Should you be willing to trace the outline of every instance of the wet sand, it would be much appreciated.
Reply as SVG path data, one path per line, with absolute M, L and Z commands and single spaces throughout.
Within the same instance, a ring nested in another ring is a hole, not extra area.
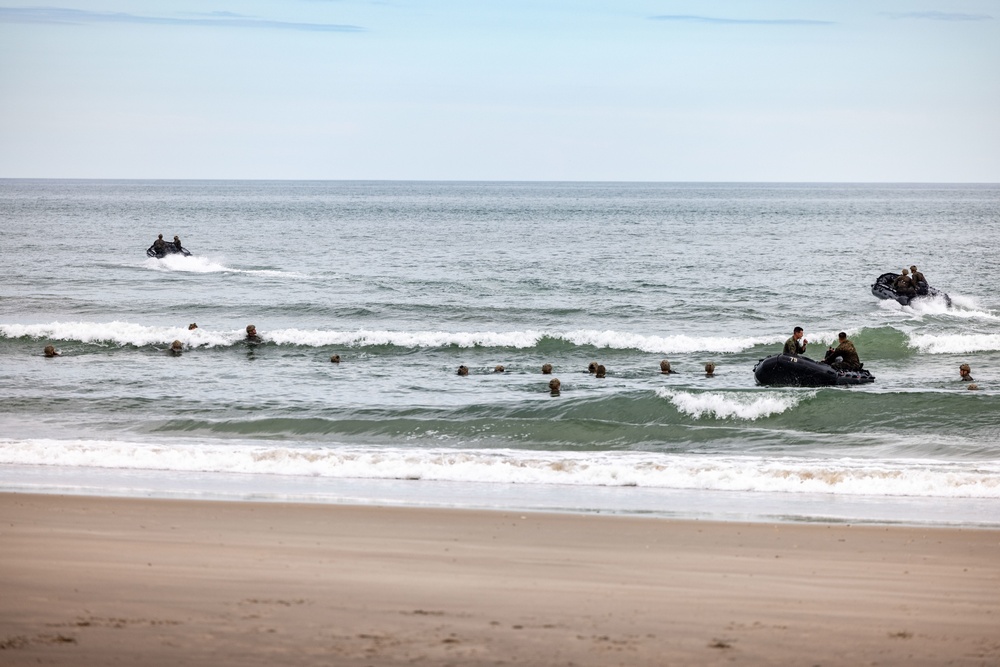
M 1000 530 L 895 527 L 716 523 L 645 518 L 298 504 L 212 502 L 0 494 L 0 665 L 583 665 L 1000 665 Z

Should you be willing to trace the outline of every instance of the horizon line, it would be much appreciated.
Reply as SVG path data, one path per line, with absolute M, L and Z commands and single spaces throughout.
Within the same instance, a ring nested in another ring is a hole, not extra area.
M 1000 181 L 924 181 L 878 180 L 845 181 L 829 180 L 805 180 L 799 181 L 777 180 L 664 180 L 564 179 L 401 179 L 367 178 L 179 178 L 166 177 L 144 178 L 102 177 L 14 177 L 0 176 L 0 182 L 25 181 L 104 182 L 205 182 L 224 183 L 228 182 L 287 183 L 424 183 L 478 184 L 485 183 L 512 184 L 696 184 L 731 185 L 982 185 L 987 186 L 1000 185 Z

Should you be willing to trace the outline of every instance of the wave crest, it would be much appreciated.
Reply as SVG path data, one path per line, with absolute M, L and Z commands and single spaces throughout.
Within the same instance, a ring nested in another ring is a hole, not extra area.
M 333 446 L 318 447 L 225 445 L 151 444 L 115 441 L 0 440 L 0 464 L 63 466 L 147 470 L 281 475 L 340 478 L 420 480 L 522 484 L 661 488 L 790 493 L 831 493 L 841 495 L 1000 498 L 1000 464 L 993 462 L 932 462 L 918 459 L 870 460 L 843 458 L 804 459 L 788 457 L 731 456 L 727 457 L 630 452 L 589 452 L 452 449 L 416 450 L 412 449 Z
M 796 406 L 804 399 L 815 395 L 815 391 L 806 393 L 772 392 L 763 393 L 731 392 L 709 392 L 699 393 L 664 389 L 657 389 L 658 395 L 670 401 L 679 411 L 695 418 L 712 417 L 719 419 L 737 419 L 751 421 L 788 411 Z
M 922 352 L 932 354 L 957 354 L 1000 350 L 1000 334 L 954 334 L 946 335 L 924 334 L 913 334 L 910 340 L 910 344 Z
M 779 338 L 741 338 L 676 335 L 667 337 L 649 336 L 613 331 L 580 330 L 565 332 L 530 330 L 500 332 L 494 331 L 412 331 L 372 330 L 340 331 L 291 329 L 261 330 L 262 339 L 276 344 L 318 347 L 336 345 L 360 348 L 365 347 L 393 346 L 407 348 L 477 347 L 527 349 L 537 347 L 545 341 L 562 341 L 570 345 L 626 350 L 633 349 L 662 354 L 677 354 L 695 352 L 738 352 L 750 349 L 759 344 L 774 344 Z M 0 324 L 0 335 L 12 338 L 24 337 L 83 342 L 141 346 L 167 344 L 176 339 L 190 346 L 224 346 L 239 342 L 245 335 L 242 329 L 223 331 L 200 329 L 188 331 L 186 327 L 158 327 L 116 321 L 107 323 L 79 322 L 55 322 L 47 324 Z

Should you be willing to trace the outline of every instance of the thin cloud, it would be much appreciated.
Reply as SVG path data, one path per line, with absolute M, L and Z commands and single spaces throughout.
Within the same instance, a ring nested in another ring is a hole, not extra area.
M 222 12 L 186 17 L 167 17 L 147 16 L 117 12 L 99 12 L 62 8 L 0 8 L 0 22 L 72 25 L 95 24 L 129 24 L 236 28 L 269 29 L 320 32 L 365 32 L 365 28 L 353 25 L 288 22 L 262 19 L 226 12 Z
M 801 19 L 740 19 L 694 15 L 657 15 L 648 17 L 652 20 L 660 21 L 691 22 L 725 25 L 834 25 L 833 21 Z
M 991 15 L 947 12 L 935 11 L 925 11 L 921 12 L 889 13 L 883 14 L 893 19 L 915 19 L 945 21 L 981 21 L 994 19 Z

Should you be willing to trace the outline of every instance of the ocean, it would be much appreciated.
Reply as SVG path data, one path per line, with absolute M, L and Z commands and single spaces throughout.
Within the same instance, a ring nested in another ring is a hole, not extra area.
M 1000 185 L 0 180 L 0 491 L 421 506 L 645 515 L 702 520 L 1000 526 Z M 777 388 L 756 386 L 752 370 L 757 360 L 780 350 L 795 325 L 804 327 L 808 355 L 820 358 L 843 329 L 876 382 L 859 387 Z M 871 295 L 875 277 L 913 264 L 953 300 L 931 299 L 907 307 Z M 145 251 L 158 234 L 180 237 L 192 256 L 149 259 Z M 978 392 L 959 380 L 961 363 L 970 363 Z M 244 341 L 248 323 L 258 329 L 260 344 Z M 604 379 L 587 372 L 592 361 L 608 368 Z M 51 343 L 62 355 L 46 359 L 41 350 Z M 185 345 L 180 357 L 167 351 L 174 339 Z M 548 391 L 552 376 L 562 383 L 558 397 Z M 659 373 L 664 358 L 677 373 Z

